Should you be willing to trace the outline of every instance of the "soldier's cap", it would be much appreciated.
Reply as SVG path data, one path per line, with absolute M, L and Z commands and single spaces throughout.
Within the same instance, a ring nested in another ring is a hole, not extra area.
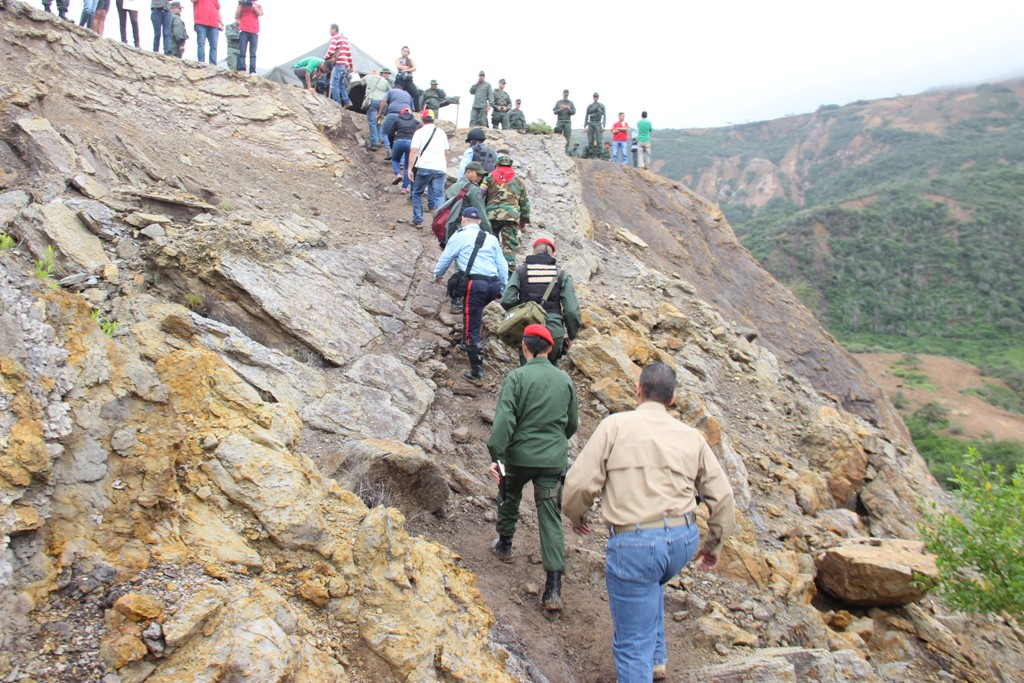
M 499 84 L 506 84 L 506 80 L 502 78 L 502 79 L 499 80 Z
M 381 71 L 382 74 L 389 73 L 391 73 L 391 71 L 389 67 L 384 67 Z
M 435 79 L 433 79 L 430 81 L 430 85 L 437 85 L 438 83 L 439 82 Z
M 544 244 L 550 246 L 553 252 L 556 251 L 555 246 L 553 240 L 547 237 L 540 237 L 535 240 L 534 241 L 532 246 L 535 247 L 539 244 Z
M 514 164 L 512 157 L 506 154 L 502 154 L 497 156 L 496 163 L 497 165 L 510 167 Z
M 481 219 L 480 213 L 478 209 L 473 207 L 468 207 L 462 211 L 462 217 L 467 218 Z
M 553 338 L 549 330 L 545 326 L 538 324 L 531 324 L 524 329 L 523 336 L 526 337 L 537 337 L 545 340 L 550 346 L 554 346 Z
M 177 0 L 172 0 L 172 2 L 170 2 L 170 7 L 173 8 L 180 8 L 182 7 L 181 3 Z
M 482 70 L 481 70 L 478 75 L 480 76 L 484 76 L 486 75 L 484 71 Z
M 565 89 L 567 90 L 563 90 L 563 95 L 567 95 L 569 94 L 569 90 Z
M 521 104 L 521 99 L 516 99 L 515 102 L 515 104 Z
M 599 98 L 599 93 L 595 92 L 592 97 Z
M 467 171 L 474 171 L 482 175 L 486 175 L 486 171 L 483 165 L 479 162 L 474 161 L 467 164 L 464 170 Z

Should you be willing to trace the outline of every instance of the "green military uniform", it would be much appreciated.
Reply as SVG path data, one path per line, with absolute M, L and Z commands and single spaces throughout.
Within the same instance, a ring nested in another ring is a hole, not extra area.
M 510 271 L 515 268 L 516 256 L 519 246 L 520 222 L 529 223 L 531 208 L 525 185 L 520 177 L 515 175 L 511 168 L 511 159 L 502 154 L 498 159 L 498 166 L 483 182 L 481 186 L 486 198 L 486 208 L 487 216 L 491 223 L 493 233 L 498 236 Z M 508 165 L 503 164 L 503 160 L 508 160 Z
M 509 125 L 510 129 L 518 131 L 525 131 L 527 122 L 524 114 L 521 109 L 514 109 L 509 112 Z
M 556 114 L 556 126 L 561 128 L 561 131 L 566 141 L 566 151 L 568 149 L 570 142 L 572 126 L 571 121 L 571 117 L 577 112 L 574 103 L 570 100 L 564 98 L 556 102 L 552 112 Z
M 610 161 L 612 158 L 612 152 L 610 146 L 606 144 L 604 148 L 602 149 L 601 154 L 601 159 Z
M 568 438 L 572 437 L 578 426 L 578 407 L 576 394 L 570 377 L 542 357 L 538 357 L 509 373 L 501 387 L 488 448 L 492 461 L 505 464 L 504 497 L 499 505 L 497 526 L 498 536 L 511 538 L 515 533 L 523 487 L 532 480 L 539 526 L 542 563 L 546 571 L 564 572 L 564 537 L 558 500 L 560 473 L 568 464 Z
M 239 27 L 237 21 L 225 26 L 225 36 L 227 47 L 227 59 L 226 64 L 229 69 L 234 70 L 237 65 L 240 51 L 239 46 Z
M 69 8 L 69 0 L 56 0 L 58 14 L 60 18 L 67 19 L 66 14 Z M 42 0 L 42 6 L 46 12 L 51 12 L 51 8 L 52 0 Z
M 425 109 L 430 110 L 435 119 L 436 119 L 443 100 L 447 98 L 445 91 L 435 86 L 432 86 L 422 92 L 420 106 L 420 110 Z
M 185 24 L 179 13 L 172 16 L 171 35 L 171 46 L 170 55 L 176 57 L 181 57 L 183 53 L 185 44 L 189 37 Z
M 481 229 L 491 233 L 492 228 L 487 216 L 483 191 L 479 186 L 471 182 L 467 177 L 463 177 L 446 190 L 446 199 L 450 199 L 460 192 L 463 187 L 468 184 L 471 186 L 464 197 L 460 207 L 452 206 L 451 217 L 446 233 L 446 241 L 461 225 L 461 210 L 472 207 L 480 211 L 481 219 Z
M 494 91 L 491 85 L 487 81 L 474 83 L 470 88 L 470 93 L 474 95 L 474 99 L 471 110 L 470 126 L 486 128 L 488 127 L 486 112 L 487 112 L 487 107 L 493 105 L 494 95 Z
M 578 157 L 582 156 L 577 143 L 572 149 L 567 152 L 570 157 Z
M 586 119 L 588 138 L 588 147 L 600 147 L 601 142 L 602 132 L 606 124 L 606 113 L 605 106 L 599 102 L 594 102 L 587 107 L 586 114 Z
M 508 93 L 500 88 L 494 92 L 492 117 L 491 121 L 492 125 L 495 129 L 500 128 L 507 130 L 510 126 L 510 122 L 509 115 L 512 104 L 512 99 Z
M 548 357 L 549 361 L 556 365 L 565 352 L 564 339 L 567 335 L 569 340 L 575 339 L 582 325 L 581 311 L 569 274 L 563 272 L 559 283 L 552 293 L 552 300 L 545 308 L 546 319 L 545 325 L 553 337 L 554 345 Z M 500 302 L 504 309 L 508 310 L 517 305 L 531 300 L 539 302 L 551 280 L 558 272 L 555 258 L 547 253 L 527 255 L 524 264 L 516 268 L 509 278 L 507 285 Z M 520 364 L 524 363 L 525 359 L 520 350 Z

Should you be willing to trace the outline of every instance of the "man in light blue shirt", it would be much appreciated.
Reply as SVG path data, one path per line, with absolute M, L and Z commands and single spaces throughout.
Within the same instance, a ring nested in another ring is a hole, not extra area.
M 471 368 L 463 373 L 465 377 L 475 382 L 482 380 L 482 365 L 483 361 L 482 336 L 483 310 L 488 303 L 499 298 L 507 285 L 508 267 L 497 238 L 480 228 L 481 214 L 477 208 L 469 207 L 462 211 L 461 228 L 451 236 L 434 270 L 435 281 L 439 284 L 454 260 L 461 272 L 466 275 L 464 296 L 463 315 L 464 330 L 462 343 L 465 347 Z

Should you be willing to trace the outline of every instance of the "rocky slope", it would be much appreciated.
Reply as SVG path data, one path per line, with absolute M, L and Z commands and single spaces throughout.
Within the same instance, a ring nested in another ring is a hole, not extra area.
M 489 340 L 486 387 L 461 381 L 462 358 L 451 350 L 456 324 L 429 275 L 437 250 L 432 238 L 399 222 L 409 211 L 381 163 L 360 149 L 362 121 L 305 92 L 105 42 L 15 2 L 0 17 L 0 57 L 21 68 L 1 72 L 0 227 L 18 246 L 0 255 L 0 672 L 7 680 L 208 681 L 612 680 L 600 537 L 572 544 L 565 590 L 568 608 L 560 619 L 546 620 L 536 605 L 536 521 L 525 512 L 515 572 L 486 558 L 493 511 L 484 446 L 498 382 L 515 361 L 508 350 Z M 870 536 L 913 538 L 919 500 L 941 494 L 867 382 L 850 389 L 860 372 L 786 292 L 754 267 L 712 205 L 653 176 L 565 158 L 556 138 L 510 135 L 499 140 L 518 160 L 534 201 L 535 223 L 557 240 L 561 263 L 576 280 L 587 323 L 567 366 L 581 394 L 583 430 L 571 445 L 575 453 L 603 414 L 629 407 L 641 364 L 660 359 L 680 371 L 679 416 L 706 431 L 738 494 L 742 524 L 717 575 L 685 571 L 669 587 L 672 676 L 720 680 L 883 680 L 943 676 L 988 680 L 1019 669 L 1024 643 L 1013 622 L 949 615 L 938 602 L 904 589 L 902 597 L 847 595 L 828 576 L 866 545 L 877 585 L 912 576 L 891 563 L 911 546 L 870 541 Z M 771 320 L 807 321 L 806 343 L 829 370 L 812 379 Z M 611 192 L 625 183 L 632 188 L 632 213 Z M 851 400 L 881 427 L 843 409 Z M 751 322 L 772 347 L 748 340 Z M 669 246 L 652 239 L 655 220 Z M 818 594 L 816 580 L 841 595 Z

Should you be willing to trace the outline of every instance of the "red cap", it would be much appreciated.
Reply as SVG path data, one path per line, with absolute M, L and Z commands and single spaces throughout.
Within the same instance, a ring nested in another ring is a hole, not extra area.
M 535 247 L 539 244 L 544 244 L 550 246 L 553 252 L 556 251 L 555 246 L 552 240 L 546 237 L 539 237 L 534 241 L 532 246 Z
M 523 333 L 524 337 L 532 336 L 533 337 L 538 337 L 544 339 L 549 345 L 554 346 L 554 342 L 550 331 L 545 326 L 538 324 L 531 324 L 526 327 Z

